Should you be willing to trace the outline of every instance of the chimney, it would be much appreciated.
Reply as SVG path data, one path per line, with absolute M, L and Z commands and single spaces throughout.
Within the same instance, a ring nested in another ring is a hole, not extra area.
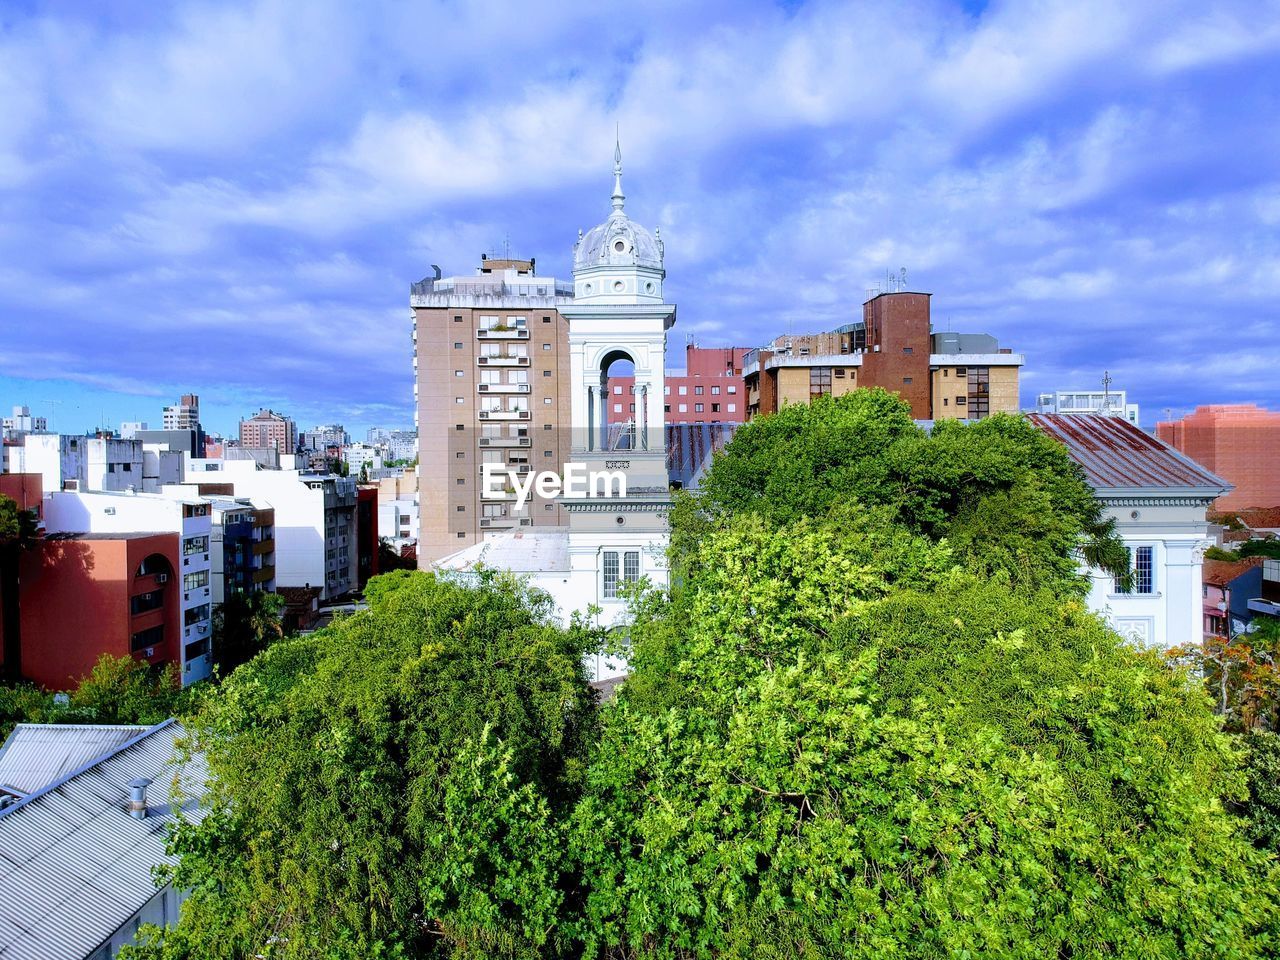
M 152 780 L 145 778 L 135 778 L 127 784 L 130 791 L 130 799 L 128 809 L 129 815 L 136 819 L 145 819 L 147 815 L 147 804 L 146 791 Z

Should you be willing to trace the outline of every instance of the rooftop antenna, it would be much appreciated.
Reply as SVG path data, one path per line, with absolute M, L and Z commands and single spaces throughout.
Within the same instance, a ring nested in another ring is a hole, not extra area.
M 509 260 L 510 258 L 510 252 L 509 231 L 504 237 L 504 259 Z
M 54 405 L 61 405 L 64 401 L 50 399 L 46 399 L 39 402 L 50 404 L 50 414 L 48 428 L 51 432 L 57 432 L 54 426 L 55 422 L 54 413 L 55 415 Z
M 1111 406 L 1109 388 L 1113 381 L 1108 371 L 1104 369 L 1104 374 L 1102 381 L 1104 388 L 1103 413 L 1111 413 Z

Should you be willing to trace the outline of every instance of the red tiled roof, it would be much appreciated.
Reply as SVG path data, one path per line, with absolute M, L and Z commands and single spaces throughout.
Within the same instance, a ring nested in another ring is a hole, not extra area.
M 1087 480 L 1096 491 L 1132 488 L 1156 488 L 1169 491 L 1184 490 L 1215 496 L 1230 490 L 1231 485 L 1189 458 L 1120 417 L 1088 414 L 1028 414 L 1028 421 L 1065 445 L 1069 454 L 1084 470 Z
M 1236 516 L 1243 524 L 1251 529 L 1275 529 L 1280 528 L 1280 506 L 1264 508 L 1256 508 L 1234 511 L 1232 515 Z
M 1262 565 L 1264 558 L 1260 557 L 1251 557 L 1237 561 L 1205 560 L 1203 564 L 1203 582 L 1217 586 L 1225 586 L 1248 570 Z

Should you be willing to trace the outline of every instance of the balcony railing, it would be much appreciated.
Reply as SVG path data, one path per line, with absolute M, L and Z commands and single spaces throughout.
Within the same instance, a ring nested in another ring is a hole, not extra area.
M 531 419 L 529 411 L 483 410 L 478 413 L 479 420 L 506 420 L 510 421 L 527 420 Z
M 525 367 L 529 366 L 531 360 L 527 357 L 485 356 L 477 357 L 477 364 L 484 366 L 498 366 Z
M 527 437 L 483 437 L 479 439 L 479 446 L 484 447 L 531 447 L 531 438 Z
M 482 383 L 477 385 L 478 392 L 485 393 L 501 393 L 526 394 L 530 392 L 530 385 L 526 383 L 522 384 L 502 383 Z
M 522 340 L 530 338 L 528 329 L 503 329 L 495 328 L 486 330 L 482 329 L 475 332 L 478 339 L 493 339 Z

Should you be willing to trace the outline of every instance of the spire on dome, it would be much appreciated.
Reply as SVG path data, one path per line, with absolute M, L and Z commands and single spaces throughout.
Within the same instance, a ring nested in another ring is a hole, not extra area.
M 615 140 L 615 161 L 614 168 L 615 182 L 612 197 L 612 205 L 616 214 L 622 214 L 625 197 L 622 188 L 622 169 L 620 145 L 620 134 Z

